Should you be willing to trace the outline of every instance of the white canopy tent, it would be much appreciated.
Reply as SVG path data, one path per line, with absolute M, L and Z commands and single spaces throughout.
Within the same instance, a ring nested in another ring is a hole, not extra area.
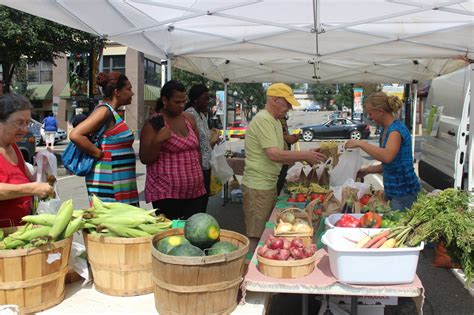
M 148 54 L 166 59 L 175 66 L 220 82 L 368 82 L 381 83 L 422 81 L 451 72 L 468 64 L 474 60 L 474 0 L 225 0 L 0 0 L 1 4 L 75 28 L 102 36 Z M 474 101 L 470 100 L 472 114 L 474 111 Z M 473 149 L 471 136 L 470 142 L 471 160 Z
M 360 1 L 342 0 L 100 0 L 0 0 L 2 4 L 76 28 L 102 36 L 148 54 L 171 60 L 174 66 L 199 74 L 220 82 L 227 78 L 231 82 L 377 82 L 404 82 L 421 81 L 453 71 L 465 65 L 465 60 L 474 58 L 474 0 L 364 0 Z

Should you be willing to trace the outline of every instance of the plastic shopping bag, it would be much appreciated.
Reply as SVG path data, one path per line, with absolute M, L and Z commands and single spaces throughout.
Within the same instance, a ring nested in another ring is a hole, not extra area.
M 88 264 L 86 258 L 86 249 L 84 243 L 84 239 L 81 231 L 77 231 L 79 232 L 74 233 L 70 256 L 69 257 L 69 266 L 78 274 L 84 279 L 83 284 L 84 286 L 92 280 L 90 273 L 90 269 L 88 268 Z
M 358 172 L 361 166 L 361 158 L 359 149 L 354 149 L 350 151 L 348 150 L 341 155 L 338 164 L 329 172 L 330 178 L 330 186 L 333 187 L 337 186 L 341 186 L 345 183 L 347 179 L 351 179 L 355 181 Z
M 229 165 L 225 156 L 226 148 L 225 142 L 215 146 L 211 153 L 211 163 L 212 173 L 222 182 L 220 183 L 225 183 L 232 177 L 234 173 L 232 169 Z
M 36 211 L 37 214 L 41 214 L 45 213 L 52 214 L 56 214 L 58 211 L 61 205 L 61 200 L 57 192 L 57 186 L 55 183 L 54 188 L 54 196 L 42 200 L 37 197 L 35 197 Z
M 35 162 L 37 166 L 36 181 L 39 182 L 46 182 L 48 178 L 51 174 L 52 176 L 57 177 L 57 159 L 55 155 L 49 149 L 45 149 L 40 151 L 36 155 Z

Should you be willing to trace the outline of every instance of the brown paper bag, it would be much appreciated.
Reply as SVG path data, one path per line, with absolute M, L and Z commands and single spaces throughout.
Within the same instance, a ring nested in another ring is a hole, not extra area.
M 339 213 L 342 211 L 343 204 L 334 196 L 333 192 L 329 192 L 331 193 L 327 194 L 326 198 L 323 204 L 323 215 L 325 216 L 329 216 L 330 214 Z
M 321 186 L 329 186 L 330 178 L 328 171 L 329 169 L 326 167 L 325 167 L 319 179 L 318 180 L 318 184 Z

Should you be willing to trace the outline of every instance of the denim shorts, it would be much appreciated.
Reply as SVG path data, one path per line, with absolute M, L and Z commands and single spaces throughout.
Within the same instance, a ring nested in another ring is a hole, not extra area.
M 392 209 L 393 210 L 406 211 L 406 210 L 411 208 L 412 204 L 416 201 L 417 197 L 417 195 L 407 195 L 398 197 L 393 197 L 390 199 L 390 205 Z

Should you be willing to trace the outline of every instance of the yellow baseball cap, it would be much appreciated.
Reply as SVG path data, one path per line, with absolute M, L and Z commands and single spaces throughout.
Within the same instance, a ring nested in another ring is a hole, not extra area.
M 282 97 L 286 99 L 292 106 L 300 106 L 299 102 L 296 100 L 293 94 L 291 87 L 283 83 L 275 83 L 268 87 L 267 92 L 267 96 L 280 97 Z

